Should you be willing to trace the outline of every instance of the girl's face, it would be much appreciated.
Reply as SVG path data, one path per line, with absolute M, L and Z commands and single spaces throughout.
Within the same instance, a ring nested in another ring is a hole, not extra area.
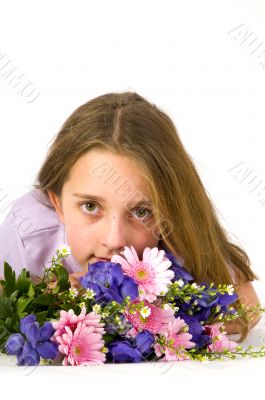
M 69 179 L 63 186 L 62 196 L 58 198 L 53 192 L 49 192 L 49 197 L 55 208 L 60 220 L 65 226 L 67 244 L 71 247 L 72 254 L 79 264 L 85 269 L 89 263 L 95 262 L 99 259 L 109 259 L 115 254 L 119 254 L 127 246 L 133 245 L 141 261 L 144 248 L 158 246 L 159 236 L 159 231 L 155 224 L 150 196 L 147 185 L 136 164 L 126 157 L 117 155 L 105 150 L 94 149 L 81 156 L 71 169 Z

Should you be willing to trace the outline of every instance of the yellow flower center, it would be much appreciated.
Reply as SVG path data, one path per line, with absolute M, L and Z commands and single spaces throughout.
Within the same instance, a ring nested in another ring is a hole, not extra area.
M 143 270 L 138 270 L 137 273 L 137 277 L 140 279 L 144 278 L 146 276 L 146 272 Z

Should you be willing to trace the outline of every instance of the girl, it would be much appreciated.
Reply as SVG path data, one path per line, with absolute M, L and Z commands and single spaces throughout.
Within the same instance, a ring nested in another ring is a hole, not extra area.
M 18 272 L 25 266 L 34 274 L 40 276 L 44 267 L 60 244 L 69 243 L 72 254 L 63 260 L 73 286 L 78 286 L 80 277 L 86 273 L 88 265 L 100 259 L 108 259 L 122 251 L 125 245 L 133 245 L 140 259 L 145 247 L 156 247 L 172 253 L 183 262 L 186 268 L 199 284 L 203 281 L 234 285 L 239 298 L 235 305 L 244 304 L 255 307 L 259 301 L 251 282 L 258 278 L 251 269 L 249 259 L 244 250 L 229 241 L 228 236 L 220 223 L 191 158 L 186 151 L 171 119 L 162 110 L 135 92 L 108 93 L 93 99 L 77 108 L 64 123 L 56 137 L 38 174 L 33 190 L 17 199 L 2 225 L 0 231 L 0 275 L 3 275 L 3 265 L 5 260 Z M 250 324 L 245 317 L 225 324 L 227 334 L 241 333 L 240 342 L 244 339 L 251 328 L 260 320 L 261 314 L 256 311 Z

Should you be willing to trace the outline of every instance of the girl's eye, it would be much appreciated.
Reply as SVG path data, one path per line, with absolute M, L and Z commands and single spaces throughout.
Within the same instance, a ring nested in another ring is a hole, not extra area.
M 152 216 L 152 211 L 146 208 L 140 208 L 136 210 L 136 214 L 137 212 L 139 216 L 140 213 L 140 218 L 138 219 L 147 219 L 145 218 L 141 218 L 141 214 L 143 217 L 143 212 L 145 217 L 146 217 L 146 212 L 147 213 L 149 213 L 149 217 L 148 215 L 147 218 L 148 218 Z
M 81 206 L 86 205 L 84 206 L 90 205 L 90 207 L 85 207 L 86 210 L 85 213 L 91 214 L 92 211 L 94 211 L 90 209 L 92 208 L 93 210 L 93 206 L 97 205 L 96 204 L 96 203 L 91 202 L 87 202 L 82 204 L 81 205 Z M 94 215 L 93 213 L 92 215 Z M 92 207 L 91 206 L 92 204 Z
M 96 215 L 97 214 L 92 212 L 96 209 L 94 207 L 96 206 L 97 208 L 97 204 L 93 202 L 87 202 L 82 204 L 81 205 L 81 206 L 85 205 L 85 213 L 88 214 L 92 215 Z M 137 210 L 136 208 L 136 213 L 139 217 L 140 214 L 140 216 L 138 219 L 142 220 L 145 219 L 146 215 L 146 213 L 149 213 L 149 215 L 147 218 L 151 216 L 152 215 L 152 211 L 146 208 L 138 208 Z

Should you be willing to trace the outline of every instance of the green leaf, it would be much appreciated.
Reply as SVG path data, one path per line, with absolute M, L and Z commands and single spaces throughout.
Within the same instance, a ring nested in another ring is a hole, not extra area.
M 120 336 L 117 334 L 113 334 L 107 333 L 103 335 L 103 339 L 106 345 L 112 342 Z
M 55 269 L 57 270 L 53 271 L 57 278 L 57 283 L 56 287 L 52 290 L 52 293 L 55 294 L 68 290 L 71 286 L 71 285 L 69 281 L 69 276 L 68 272 L 64 267 L 60 266 Z
M 23 268 L 20 274 L 17 279 L 16 288 L 18 290 L 22 293 L 20 294 L 27 293 L 31 284 L 31 280 L 29 276 L 29 272 L 24 268 Z
M 16 307 L 17 314 L 19 317 L 20 318 L 24 317 L 27 314 L 24 311 L 31 302 L 32 302 L 33 298 L 27 298 L 23 296 L 17 300 Z
M 46 322 L 47 318 L 47 311 L 42 311 L 35 314 L 36 315 L 36 319 L 40 326 L 41 326 Z
M 37 304 L 46 305 L 52 305 L 55 301 L 55 297 L 51 294 L 42 294 L 33 300 L 33 303 Z
M 0 319 L 5 319 L 9 317 L 12 317 L 13 313 L 13 309 L 11 305 L 10 299 L 4 297 L 0 297 Z
M 15 271 L 13 271 L 10 265 L 5 261 L 4 262 L 4 277 L 5 281 L 3 283 L 4 291 L 4 295 L 7 297 L 11 295 L 15 290 L 16 280 L 16 276 Z
M 28 291 L 28 296 L 30 297 L 34 297 L 35 293 L 35 290 L 32 283 L 31 283 L 29 288 Z
M 15 291 L 11 294 L 9 298 L 10 304 L 12 304 L 12 306 L 15 302 L 16 304 L 18 292 L 17 290 Z
M 5 323 L 5 321 L 1 321 L 0 319 L 0 351 L 3 352 L 4 350 L 5 345 L 6 341 L 10 335 L 12 333 L 6 328 Z
M 12 314 L 14 315 L 12 317 L 8 317 L 5 322 L 5 326 L 9 331 L 13 332 L 14 330 L 14 326 L 15 324 L 18 320 L 18 318 L 16 314 Z

